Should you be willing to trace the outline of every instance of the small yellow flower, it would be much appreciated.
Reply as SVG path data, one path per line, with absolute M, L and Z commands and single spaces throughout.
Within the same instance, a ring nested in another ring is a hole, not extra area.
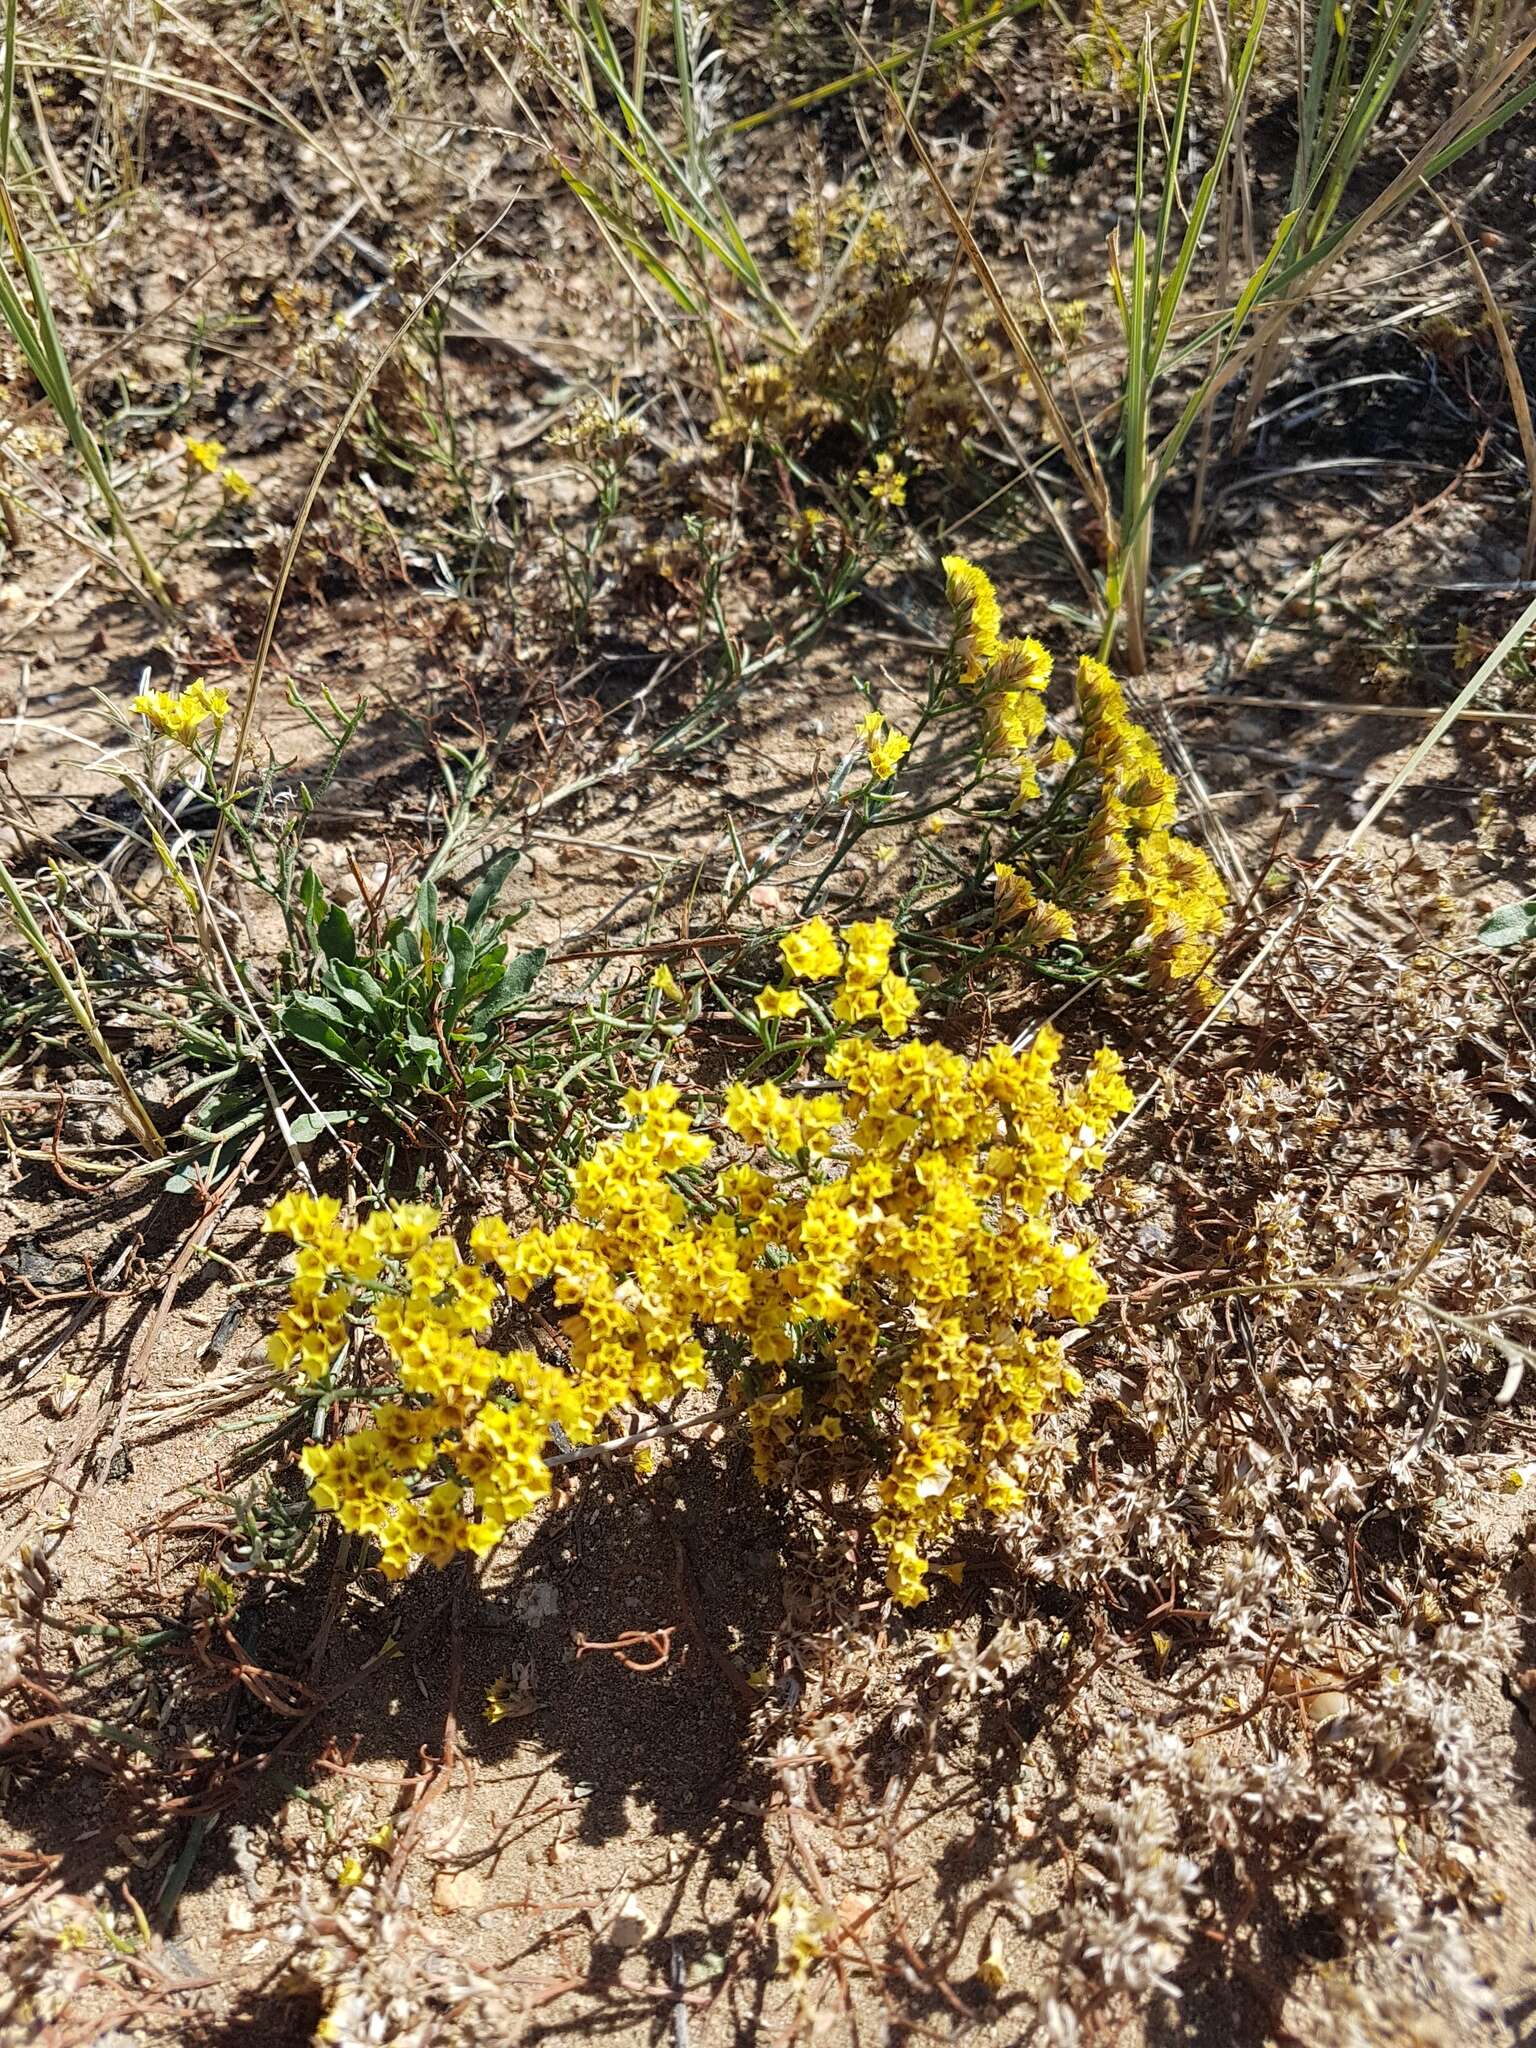
M 837 1927 L 836 1912 L 829 1906 L 819 1905 L 806 1894 L 793 1887 L 786 1887 L 769 1918 L 778 1932 L 779 1966 L 795 1982 L 804 1979 L 818 1959 L 824 1955 Z
M 805 1007 L 804 997 L 794 989 L 777 988 L 769 986 L 762 989 L 755 998 L 758 1013 L 765 1018 L 791 1018 L 801 1013 Z
M 233 1612 L 238 1603 L 239 1595 L 235 1584 L 210 1567 L 200 1567 L 197 1575 L 199 1589 L 217 1613 L 226 1615 Z
M 893 457 L 888 452 L 882 451 L 876 455 L 873 467 L 860 470 L 855 481 L 867 491 L 873 500 L 897 508 L 905 505 L 908 476 L 897 468 Z
M 211 719 L 217 732 L 229 712 L 229 699 L 223 690 L 210 687 L 199 677 L 182 692 L 158 690 L 139 693 L 132 702 L 132 709 L 146 718 L 156 730 L 185 747 L 190 747 L 204 724 Z
M 995 1994 L 1004 1989 L 1008 1982 L 1008 1970 L 1001 1946 L 994 1935 L 978 1965 L 977 1976 L 988 1991 Z
M 668 1002 L 682 1002 L 684 998 L 684 991 L 667 965 L 661 964 L 653 972 L 649 981 L 649 987 L 657 992 Z
M 787 517 L 785 524 L 785 537 L 792 550 L 809 549 L 819 555 L 840 533 L 839 524 L 820 507 L 802 507 Z
M 843 956 L 835 931 L 824 919 L 817 915 L 781 940 L 779 949 L 786 971 L 799 978 L 812 980 L 829 978 L 840 972 Z
M 342 1859 L 335 1881 L 339 1889 L 353 1889 L 363 1882 L 365 1873 L 360 1860 L 354 1855 L 348 1855 Z
M 878 782 L 888 781 L 895 773 L 901 761 L 910 750 L 911 740 L 889 724 L 880 712 L 872 711 L 864 717 L 861 726 L 873 777 Z
M 878 990 L 878 1013 L 882 1030 L 888 1037 L 897 1038 L 905 1035 L 919 1006 L 919 999 L 916 992 L 904 978 L 894 973 L 886 973 L 881 981 Z
M 227 501 L 240 502 L 250 499 L 253 494 L 253 486 L 242 474 L 231 467 L 226 466 L 218 472 L 218 479 Z
M 200 470 L 211 475 L 217 473 L 225 451 L 224 445 L 213 439 L 206 440 L 188 439 L 184 445 L 184 460 L 189 473 L 195 473 Z
M 518 1696 L 510 1680 L 505 1676 L 500 1676 L 489 1687 L 484 1697 L 484 1717 L 489 1724 L 494 1725 L 517 1714 L 520 1708 Z

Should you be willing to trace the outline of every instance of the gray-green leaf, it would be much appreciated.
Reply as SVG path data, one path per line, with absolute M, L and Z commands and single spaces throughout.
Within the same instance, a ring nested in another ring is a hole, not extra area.
M 1499 950 L 1536 941 L 1536 897 L 1520 903 L 1509 904 L 1491 914 L 1480 927 L 1477 936 L 1479 944 L 1490 950 Z

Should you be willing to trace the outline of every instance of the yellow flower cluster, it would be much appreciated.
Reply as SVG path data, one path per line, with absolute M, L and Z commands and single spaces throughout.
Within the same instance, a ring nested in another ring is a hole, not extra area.
M 1001 611 L 994 587 L 984 572 L 958 555 L 943 557 L 947 596 L 954 618 L 953 654 L 959 668 L 960 681 L 968 687 L 978 679 L 998 652 L 1001 639 Z
M 880 451 L 875 456 L 873 465 L 859 471 L 855 480 L 875 502 L 897 508 L 905 506 L 908 475 L 897 467 L 895 459 L 889 452 Z
M 910 750 L 911 740 L 890 724 L 879 711 L 871 711 L 862 719 L 861 728 L 873 777 L 876 782 L 884 782 L 893 777 L 900 763 Z
M 1097 771 L 1101 792 L 1088 843 L 1092 872 L 1105 900 L 1123 907 L 1137 919 L 1150 975 L 1160 987 L 1191 981 L 1198 997 L 1209 1004 L 1216 991 L 1205 972 L 1224 924 L 1228 895 L 1205 851 L 1168 829 L 1177 817 L 1176 785 L 1149 733 L 1129 717 L 1122 687 L 1103 664 L 1085 657 L 1078 663 L 1077 694 L 1083 727 L 1082 758 Z
M 1079 662 L 1076 683 L 1078 703 L 1083 725 L 1082 756 L 1097 770 L 1107 794 L 1123 809 L 1125 825 L 1147 833 L 1168 826 L 1176 817 L 1176 785 L 1149 733 L 1130 719 L 1122 686 L 1103 663 L 1085 656 Z
M 1045 728 L 1046 718 L 1044 694 L 1052 674 L 1052 660 L 1046 649 L 1035 639 L 1003 638 L 1001 631 L 1001 611 L 993 585 L 984 572 L 960 556 L 944 557 L 947 593 L 954 620 L 952 654 L 962 686 L 975 690 L 982 702 L 988 755 L 1014 763 L 1019 773 L 1019 802 L 1031 800 L 1040 794 L 1035 746 Z
M 904 255 L 907 244 L 903 230 L 883 209 L 870 209 L 859 192 L 844 193 L 825 211 L 803 204 L 794 209 L 787 236 L 793 256 L 805 271 L 814 271 L 823 261 L 830 247 L 842 251 L 848 263 L 857 269 L 867 269 Z
M 645 426 L 638 416 L 619 413 L 600 400 L 589 400 L 577 406 L 550 435 L 550 445 L 571 453 L 578 460 L 594 468 L 619 470 L 625 467 L 643 443 Z
M 966 322 L 941 360 L 914 333 L 910 352 L 904 336 L 926 299 L 919 267 L 908 260 L 900 231 L 875 233 L 876 213 L 851 235 L 846 226 L 836 231 L 848 254 L 827 279 L 823 310 L 800 346 L 770 360 L 745 364 L 723 378 L 711 439 L 735 448 L 761 441 L 787 451 L 802 450 L 845 429 L 878 452 L 851 479 L 867 492 L 881 516 L 904 504 L 909 470 L 944 465 L 981 425 L 985 414 L 975 392 L 995 371 L 999 354 L 982 329 Z M 821 246 L 813 216 L 802 220 L 807 252 Z M 862 204 L 856 201 L 850 227 L 862 217 Z
M 1037 641 L 1003 639 L 997 594 L 985 572 L 956 555 L 943 561 L 953 624 L 951 660 L 956 679 L 982 701 L 987 754 L 1018 767 L 1020 804 L 1040 796 L 1039 772 L 1047 761 L 1066 769 L 1069 794 L 1092 802 L 1062 805 L 1059 858 L 1037 855 L 1044 899 L 1032 879 L 1005 862 L 995 867 L 997 921 L 1016 925 L 1019 943 L 1035 950 L 1078 936 L 1080 926 L 1098 916 L 1112 929 L 1128 926 L 1140 957 L 1156 985 L 1191 984 L 1200 1000 L 1214 1000 L 1214 987 L 1205 972 L 1224 924 L 1228 898 L 1207 854 L 1169 829 L 1177 815 L 1176 784 L 1150 734 L 1130 717 L 1122 686 L 1102 663 L 1085 657 L 1079 664 L 1075 686 L 1083 736 L 1077 749 L 1060 740 L 1043 756 L 1037 746 L 1046 724 L 1044 693 L 1053 670 L 1050 656 Z
M 905 1034 L 920 1005 L 917 993 L 906 979 L 889 967 L 896 929 L 884 918 L 850 925 L 842 938 L 818 915 L 780 940 L 780 954 L 789 976 L 807 981 L 841 979 L 828 1007 L 838 1023 L 855 1026 L 876 1018 L 886 1035 L 897 1039 Z M 757 997 L 758 1012 L 768 1017 L 793 1016 L 804 1007 L 804 999 L 793 989 L 765 988 Z
M 795 977 L 810 980 L 833 978 L 840 972 L 843 964 L 843 953 L 835 931 L 824 918 L 816 916 L 797 928 L 780 941 L 780 951 L 786 970 Z
M 994 866 L 995 912 L 998 924 L 1017 924 L 1019 941 L 1029 950 L 1042 950 L 1050 945 L 1076 938 L 1076 923 L 1070 912 L 1061 905 L 1042 901 L 1029 881 L 1010 864 L 999 862 Z
M 974 1062 L 941 1046 L 912 1043 L 884 1049 L 861 1037 L 844 1039 L 826 1061 L 846 1129 L 835 1178 L 806 1172 L 798 1185 L 768 1195 L 752 1226 L 769 1252 L 768 1270 L 755 1274 L 757 1302 L 778 1295 L 778 1314 L 757 1307 L 750 1362 L 739 1377 L 760 1478 L 787 1477 L 805 1439 L 857 1439 L 882 1466 L 876 1535 L 887 1549 L 890 1588 L 905 1605 L 923 1599 L 928 1558 L 970 1513 L 999 1514 L 1017 1505 L 1027 1485 L 1025 1461 L 1036 1418 L 1059 1389 L 1079 1386 L 1057 1339 L 1039 1329 L 1043 1317 L 1085 1324 L 1097 1315 L 1106 1291 L 1084 1244 L 1056 1235 L 1058 1205 L 1085 1195 L 1111 1121 L 1131 1100 L 1112 1054 L 1100 1053 L 1082 1084 L 1061 1090 L 1053 1080 L 1060 1040 L 1047 1029 L 1023 1056 L 997 1045 Z
M 747 364 L 725 378 L 721 393 L 722 409 L 709 431 L 714 440 L 744 445 L 759 437 L 779 445 L 813 434 L 836 422 L 835 407 L 813 390 L 806 390 L 799 360 L 772 359 Z
M 906 1605 L 923 1600 L 929 1556 L 967 1516 L 1007 1512 L 1023 1497 L 1034 1422 L 1058 1392 L 1080 1386 L 1052 1325 L 1092 1322 L 1106 1295 L 1087 1243 L 1062 1228 L 1064 1206 L 1085 1198 L 1112 1120 L 1132 1102 L 1114 1055 L 1101 1050 L 1075 1085 L 1056 1080 L 1060 1038 L 1046 1027 L 1023 1055 L 997 1044 L 974 1060 L 941 1046 L 846 1035 L 826 1058 L 824 1087 L 789 1093 L 772 1081 L 728 1088 L 719 1118 L 736 1143 L 725 1161 L 665 1083 L 626 1096 L 627 1129 L 600 1144 L 575 1172 L 571 1215 L 555 1226 L 514 1230 L 495 1217 L 473 1227 L 467 1261 L 427 1207 L 396 1205 L 347 1225 L 335 1200 L 293 1193 L 273 1207 L 266 1227 L 297 1242 L 289 1308 L 269 1345 L 274 1367 L 322 1379 L 366 1329 L 392 1364 L 367 1426 L 302 1453 L 315 1504 L 378 1545 L 386 1574 L 488 1548 L 550 1491 L 547 1445 L 556 1424 L 576 1443 L 594 1442 L 607 1417 L 704 1387 L 715 1361 L 745 1421 L 761 1481 L 785 1481 L 812 1448 L 855 1485 L 874 1467 L 890 1589 Z M 878 994 L 889 971 L 890 927 L 852 926 L 842 941 L 817 919 L 783 942 L 787 959 L 843 970 L 842 994 Z M 520 1304 L 546 1284 L 563 1321 L 564 1366 L 483 1342 L 503 1295 Z
M 211 688 L 200 677 L 181 692 L 158 690 L 141 692 L 132 700 L 132 709 L 145 717 L 156 730 L 189 749 L 206 721 L 212 720 L 217 731 L 229 711 L 229 700 L 223 689 Z

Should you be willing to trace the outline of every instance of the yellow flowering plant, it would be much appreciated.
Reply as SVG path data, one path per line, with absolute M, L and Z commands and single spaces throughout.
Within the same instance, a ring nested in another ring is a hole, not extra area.
M 878 919 L 840 932 L 816 918 L 784 938 L 780 952 L 792 982 L 836 981 L 829 1008 L 842 1028 L 809 1085 L 737 1081 L 691 1110 L 665 1081 L 625 1095 L 626 1128 L 598 1143 L 573 1170 L 568 1214 L 517 1230 L 495 1215 L 474 1224 L 464 1253 L 430 1207 L 399 1203 L 346 1222 L 334 1199 L 291 1193 L 273 1207 L 266 1226 L 297 1244 L 288 1307 L 269 1344 L 275 1369 L 365 1404 L 366 1425 L 303 1451 L 314 1504 L 377 1545 L 385 1574 L 487 1551 L 550 1493 L 552 1444 L 595 1445 L 621 1416 L 721 1389 L 747 1432 L 759 1481 L 784 1484 L 807 1468 L 857 1494 L 872 1480 L 877 1499 L 873 1528 L 898 1602 L 921 1602 L 930 1560 L 968 1518 L 1004 1514 L 1025 1496 L 1035 1422 L 1060 1395 L 1080 1388 L 1063 1337 L 1096 1317 L 1107 1291 L 1072 1211 L 1088 1195 L 1111 1121 L 1132 1101 L 1114 1054 L 1100 1050 L 1077 1081 L 1059 1079 L 1060 1038 L 1047 1026 L 1022 1053 L 998 1043 L 975 1057 L 906 1037 L 917 996 L 890 964 L 894 929 Z M 561 1318 L 558 1357 L 490 1338 L 538 1292 Z
M 205 474 L 214 477 L 220 484 L 226 504 L 240 503 L 252 497 L 254 487 L 242 473 L 223 461 L 226 451 L 224 445 L 215 439 L 188 438 L 183 445 L 183 469 L 189 486 Z
M 1005 639 L 996 591 L 983 570 L 954 555 L 943 562 L 953 623 L 949 671 L 956 687 L 980 706 L 983 762 L 1018 776 L 1009 855 L 993 865 L 995 918 L 1028 951 L 1081 941 L 1092 971 L 1142 972 L 1158 988 L 1187 984 L 1202 1002 L 1215 998 L 1207 969 L 1223 928 L 1227 898 L 1219 876 L 1203 850 L 1171 830 L 1177 816 L 1177 786 L 1149 732 L 1131 718 L 1122 686 L 1103 663 L 1084 656 L 1076 666 L 1074 697 L 1080 735 L 1075 745 L 1061 736 L 1042 746 L 1048 722 L 1044 696 L 1054 671 L 1051 657 L 1038 641 Z M 1027 807 L 1045 798 L 1044 820 L 1030 820 Z
M 491 1549 L 552 1490 L 552 1462 L 611 1438 L 640 1410 L 686 1418 L 714 1391 L 740 1419 L 763 1484 L 809 1479 L 877 1497 L 871 1524 L 897 1601 L 921 1602 L 931 1562 L 968 1518 L 1004 1515 L 1025 1498 L 1035 1423 L 1056 1399 L 1079 1391 L 1068 1342 L 1097 1317 L 1106 1289 L 1075 1211 L 1090 1191 L 1110 1125 L 1132 1102 L 1115 1054 L 1101 1048 L 1076 1081 L 1058 1076 L 1062 1041 L 1048 1024 L 1022 1052 L 997 1043 L 972 1056 L 909 1036 L 925 999 L 901 963 L 1005 949 L 1056 975 L 1203 989 L 1226 900 L 1206 855 L 1174 832 L 1178 792 L 1157 748 L 1107 668 L 1084 660 L 1074 678 L 1075 740 L 1047 714 L 1052 658 L 1038 640 L 1006 638 L 995 588 L 973 563 L 945 562 L 951 636 L 909 735 L 871 711 L 863 735 L 872 778 L 838 852 L 863 830 L 944 815 L 952 828 L 936 849 L 966 886 L 926 911 L 917 890 L 895 918 L 807 916 L 778 940 L 781 975 L 730 1007 L 780 1069 L 776 1078 L 739 1077 L 688 1106 L 666 1080 L 623 1096 L 624 1125 L 574 1161 L 565 1210 L 519 1229 L 495 1215 L 474 1224 L 463 1250 L 432 1208 L 394 1205 L 345 1223 L 334 1201 L 287 1196 L 268 1221 L 298 1244 L 289 1306 L 271 1342 L 272 1364 L 366 1410 L 363 1426 L 304 1450 L 313 1503 L 376 1544 L 386 1574 Z M 970 725 L 971 778 L 924 790 L 920 742 L 939 720 Z M 666 969 L 652 976 L 647 1002 L 683 1006 L 683 986 Z M 558 1319 L 558 1348 L 534 1348 L 546 1300 Z M 948 840 L 972 837 L 970 877 Z M 840 853 L 803 898 L 814 909 Z M 523 1316 L 522 1343 L 501 1341 Z
M 830 783 L 821 827 L 830 839 L 830 856 L 802 899 L 812 909 L 862 836 L 911 828 L 912 878 L 896 907 L 897 922 L 945 987 L 974 974 L 984 956 L 1002 951 L 1051 980 L 1176 991 L 1203 1005 L 1215 998 L 1209 968 L 1224 931 L 1227 899 L 1220 877 L 1205 851 L 1177 832 L 1178 789 L 1151 734 L 1132 717 L 1122 685 L 1102 663 L 1087 657 L 1076 663 L 1071 704 L 1053 719 L 1049 702 L 1056 664 L 1040 640 L 1007 636 L 997 591 L 984 571 L 961 556 L 944 559 L 948 630 L 944 652 L 931 666 L 926 697 L 905 731 L 873 709 L 861 719 L 860 737 L 869 775 L 862 788 L 848 789 L 860 755 L 852 750 Z M 946 826 L 942 847 L 925 828 L 942 815 Z M 969 744 L 954 745 L 956 727 L 969 730 Z
M 190 750 L 198 744 L 205 728 L 211 726 L 215 738 L 229 712 L 229 698 L 222 689 L 211 687 L 200 677 L 180 691 L 156 690 L 139 692 L 132 701 L 132 710 L 143 717 L 155 731 Z

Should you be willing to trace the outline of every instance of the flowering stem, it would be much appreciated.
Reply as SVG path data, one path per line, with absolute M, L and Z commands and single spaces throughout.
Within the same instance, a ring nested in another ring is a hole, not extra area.
M 679 1421 L 653 1425 L 615 1440 L 586 1446 L 546 1457 L 543 1462 L 551 1471 L 609 1456 L 621 1454 L 647 1441 L 659 1440 L 724 1419 L 737 1412 L 733 1404 L 726 1402 L 703 1414 Z

